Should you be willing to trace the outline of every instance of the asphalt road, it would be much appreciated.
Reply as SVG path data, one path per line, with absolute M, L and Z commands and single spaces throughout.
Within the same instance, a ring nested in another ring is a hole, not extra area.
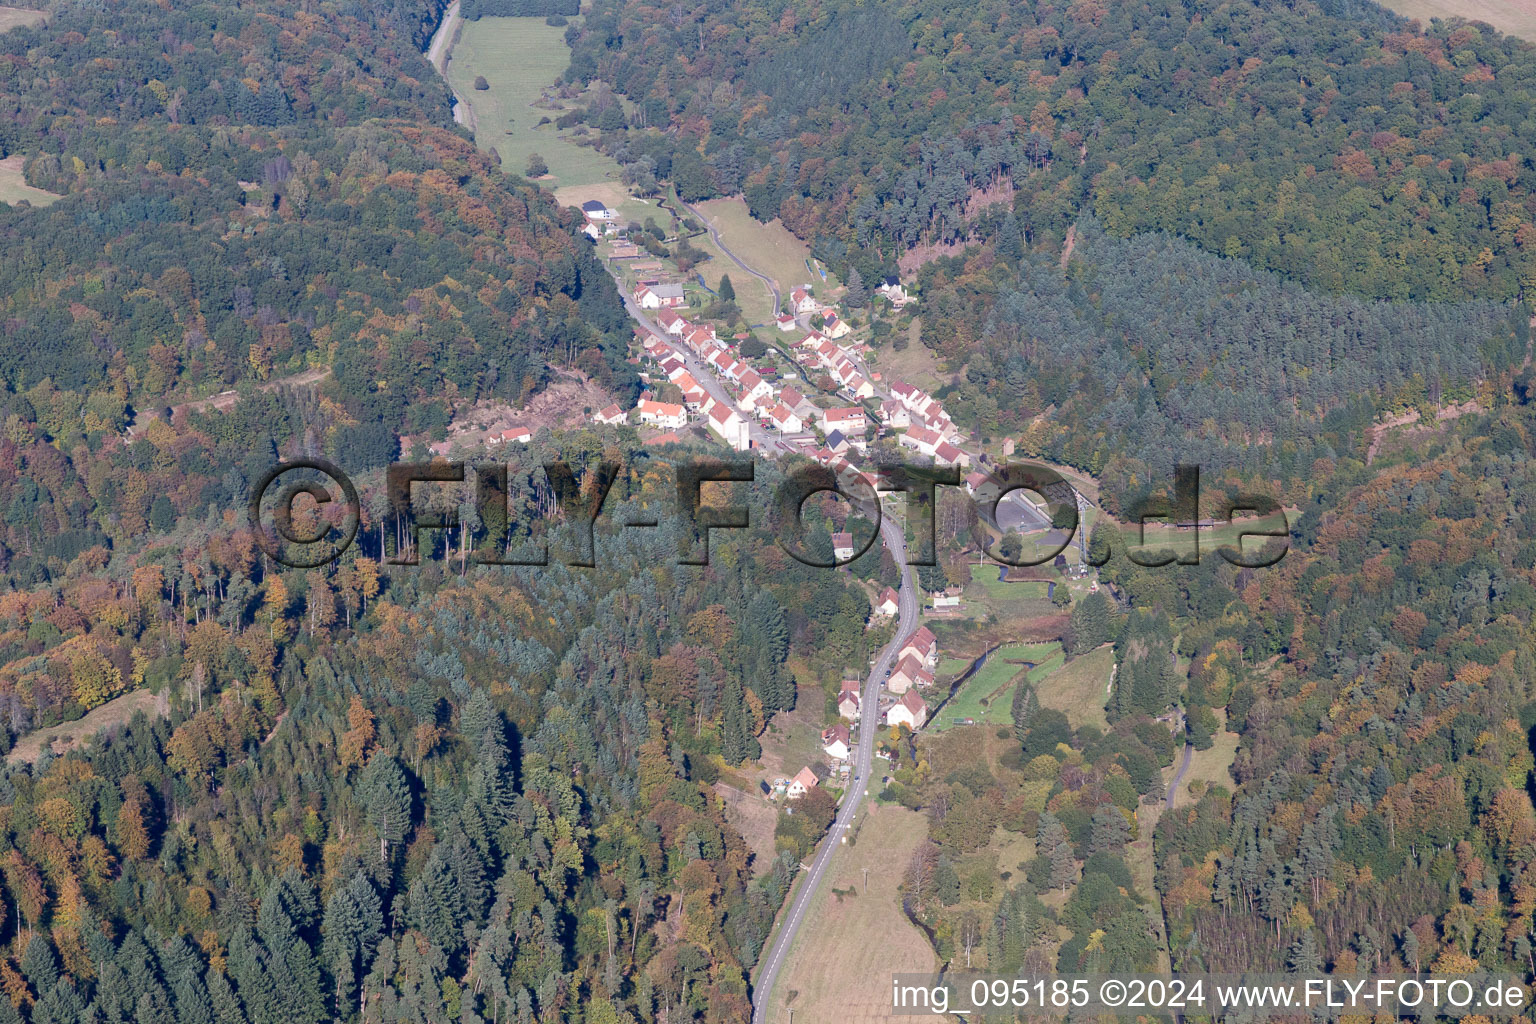
M 767 1024 L 767 1015 L 774 985 L 815 895 L 823 881 L 831 861 L 853 822 L 870 782 L 875 735 L 879 731 L 878 704 L 883 680 L 892 668 L 899 648 L 917 629 L 919 608 L 911 567 L 906 565 L 904 538 L 900 526 L 890 517 L 882 517 L 881 536 L 898 565 L 903 566 L 899 602 L 897 634 L 878 657 L 866 682 L 862 699 L 859 737 L 850 784 L 836 818 L 810 866 L 807 876 L 781 922 L 777 934 L 761 960 L 761 972 L 753 989 L 753 1024 Z

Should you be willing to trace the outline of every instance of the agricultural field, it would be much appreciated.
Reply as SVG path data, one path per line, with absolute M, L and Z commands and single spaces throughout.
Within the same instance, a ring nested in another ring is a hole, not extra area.
M 39 24 L 47 19 L 47 14 L 43 11 L 10 7 L 0 7 L 0 32 L 8 31 L 15 28 Z
M 788 1021 L 790 1007 L 799 1021 L 873 1024 L 891 1019 L 890 974 L 931 972 L 937 969 L 936 959 L 924 936 L 902 915 L 900 886 L 912 854 L 928 835 L 925 816 L 896 805 L 871 805 L 858 829 L 857 841 L 838 851 L 821 887 L 806 912 L 805 921 L 774 988 L 769 1020 Z
M 0 203 L 13 204 L 24 199 L 37 207 L 46 206 L 61 197 L 57 194 L 27 185 L 23 176 L 23 157 L 19 154 L 14 154 L 0 161 Z M 4 25 L 3 12 L 13 9 L 0 9 L 0 26 Z
M 472 109 L 476 143 L 483 149 L 494 148 L 501 157 L 503 170 L 523 174 L 533 153 L 543 157 L 550 173 L 538 181 L 547 188 L 617 182 L 621 171 L 617 163 L 591 147 L 581 145 L 575 129 L 557 131 L 553 122 L 565 110 L 582 104 L 577 100 L 536 107 L 549 87 L 569 66 L 570 52 L 564 40 L 565 29 L 549 26 L 539 17 L 505 18 L 497 17 L 464 22 L 447 64 L 447 77 L 454 90 Z M 473 88 L 475 76 L 484 76 L 491 88 L 480 92 Z M 546 116 L 552 122 L 539 127 L 538 122 Z
M 1529 41 L 1536 41 L 1536 3 L 1531 0 L 1388 0 L 1383 5 L 1406 17 L 1418 19 L 1427 25 L 1432 19 L 1464 18 L 1468 20 L 1485 22 L 1504 32 Z

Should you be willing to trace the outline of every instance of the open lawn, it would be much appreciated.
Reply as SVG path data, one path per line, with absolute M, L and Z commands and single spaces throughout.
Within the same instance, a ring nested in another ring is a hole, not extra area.
M 998 600 L 1018 600 L 1023 599 L 1046 600 L 1048 596 L 1048 582 L 1028 580 L 1027 581 L 1005 582 L 999 578 L 1005 567 L 989 562 L 980 565 L 972 563 L 970 567 L 972 586 L 981 588 L 988 597 Z
M 758 327 L 766 341 L 769 334 L 778 332 L 772 321 L 777 312 L 774 308 L 770 291 L 761 281 L 741 270 L 710 238 L 707 231 L 689 239 L 689 245 L 709 254 L 710 258 L 697 266 L 694 272 L 704 278 L 705 283 L 712 292 L 718 293 L 720 278 L 729 275 L 736 295 L 736 302 L 749 325 L 767 325 Z M 728 239 L 727 243 L 750 266 L 756 266 L 752 250 L 736 247 L 737 243 Z M 714 296 L 705 296 L 706 301 L 713 301 Z
M 9 7 L 0 7 L 0 32 L 4 32 L 14 28 L 38 24 L 46 20 L 47 14 L 43 11 Z
M 990 655 L 985 665 L 973 675 L 935 717 L 929 728 L 938 732 L 968 718 L 980 723 L 1004 723 L 1010 721 L 1012 684 L 1027 662 L 1042 667 L 1061 657 L 1059 644 L 1050 643 L 1012 644 L 1001 647 Z
M 588 146 L 580 145 L 574 129 L 558 132 L 553 123 L 566 108 L 581 105 L 575 102 L 536 108 L 545 91 L 569 66 L 570 52 L 564 40 L 564 29 L 546 25 L 541 17 L 506 18 L 494 17 L 464 22 L 447 67 L 447 79 L 472 110 L 476 142 L 483 149 L 495 148 L 505 170 L 523 175 L 534 152 L 543 157 L 550 171 L 539 183 L 548 188 L 618 181 L 620 169 L 617 163 Z M 483 75 L 491 88 L 478 92 L 473 87 L 476 75 Z M 547 116 L 551 123 L 538 127 L 538 122 Z
M 1190 766 L 1181 783 L 1175 798 L 1175 808 L 1187 806 L 1196 801 L 1190 790 L 1191 783 L 1218 784 L 1231 791 L 1236 787 L 1229 771 L 1241 739 L 1239 735 L 1225 730 L 1225 710 L 1217 710 L 1217 717 L 1222 720 L 1223 727 L 1214 734 L 1212 747 L 1204 751 L 1196 750 L 1192 753 Z M 1170 769 L 1169 776 L 1175 771 L 1183 756 L 1182 750 L 1177 753 L 1174 767 Z
M 1197 542 L 1201 558 L 1218 557 L 1217 552 L 1223 545 L 1239 547 L 1247 557 L 1254 558 L 1269 542 L 1268 538 L 1250 536 L 1246 539 L 1241 539 L 1243 533 L 1257 530 L 1284 529 L 1295 520 L 1297 514 L 1293 511 L 1263 518 L 1222 524 L 1211 528 L 1191 529 L 1180 529 L 1149 520 L 1144 531 L 1145 545 L 1135 546 L 1138 539 L 1136 527 L 1118 523 L 1125 545 L 1142 553 L 1143 557 L 1151 556 L 1161 548 L 1181 555 L 1194 549 Z
M 1031 678 L 1042 707 L 1063 711 L 1074 729 L 1086 724 L 1091 724 L 1105 730 L 1108 725 L 1104 710 L 1107 683 L 1114 664 L 1114 648 L 1106 646 L 1063 664 L 1037 679 Z
M 1431 19 L 1456 17 L 1485 22 L 1506 33 L 1518 36 L 1528 41 L 1536 42 L 1536 3 L 1531 0 L 1388 0 L 1383 5 L 1405 17 L 1416 18 L 1427 25 Z
M 859 827 L 857 842 L 839 849 L 774 988 L 768 1020 L 787 1021 L 792 1006 L 796 1021 L 844 1024 L 873 1024 L 891 1019 L 890 974 L 931 972 L 937 969 L 936 958 L 923 935 L 902 914 L 899 887 L 912 854 L 926 837 L 926 817 L 899 806 L 870 806 Z
M 38 730 L 21 738 L 7 756 L 9 763 L 30 762 L 37 759 L 47 743 L 57 753 L 62 753 L 76 746 L 82 745 L 99 732 L 124 726 L 140 709 L 151 715 L 166 713 L 167 705 L 148 689 L 140 689 L 117 697 L 97 707 L 78 720 Z
M 807 269 L 805 261 L 810 255 L 808 247 L 788 230 L 778 218 L 764 225 L 752 218 L 744 200 L 738 197 L 694 204 L 720 233 L 724 243 L 750 266 L 775 280 L 785 298 L 795 286 L 812 283 L 815 295 L 826 300 L 839 285 L 835 277 L 829 273 L 826 283 Z M 738 292 L 744 291 L 738 274 L 731 277 Z
M 34 206 L 46 206 L 58 199 L 59 195 L 27 185 L 23 176 L 23 166 L 24 158 L 18 153 L 0 160 L 0 202 L 12 204 L 25 199 Z M 3 27 L 3 12 L 10 9 L 0 8 L 0 27 Z
M 950 375 L 944 374 L 933 354 L 920 340 L 921 330 L 921 318 L 915 318 L 908 332 L 908 343 L 905 349 L 897 350 L 889 340 L 877 349 L 871 363 L 871 369 L 882 374 L 885 381 L 902 380 L 931 392 L 947 383 Z

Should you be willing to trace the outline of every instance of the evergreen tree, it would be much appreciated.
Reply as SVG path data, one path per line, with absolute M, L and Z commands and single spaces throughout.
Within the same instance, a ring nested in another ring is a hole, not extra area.
M 750 717 L 745 705 L 744 693 L 740 680 L 733 674 L 727 680 L 722 702 L 723 712 L 721 732 L 722 755 L 729 764 L 736 765 L 760 756 L 761 748 L 751 728 Z
M 1106 852 L 1115 853 L 1122 851 L 1130 836 L 1129 824 L 1118 809 L 1110 805 L 1102 805 L 1093 812 L 1091 820 L 1090 851 L 1094 853 Z
M 856 309 L 864 307 L 868 301 L 868 291 L 861 275 L 855 267 L 849 271 L 846 287 L 845 300 L 848 306 Z
M 1286 963 L 1287 969 L 1290 973 L 1305 974 L 1317 974 L 1322 968 L 1322 958 L 1315 938 L 1311 929 L 1305 929 L 1287 950 Z
M 381 863 L 387 859 L 388 843 L 402 841 L 411 826 L 412 797 L 404 771 L 394 758 L 382 752 L 376 752 L 370 760 L 362 784 L 362 798 L 366 808 L 367 818 L 379 836 Z
M 1025 679 L 1015 689 L 1011 706 L 1011 716 L 1016 740 L 1023 745 L 1037 717 L 1040 706 L 1034 687 Z
M 1096 648 L 1110 638 L 1110 614 L 1105 594 L 1100 590 L 1087 595 L 1073 607 L 1069 622 L 1069 639 L 1068 650 L 1071 655 L 1078 656 Z
M 727 273 L 721 277 L 717 291 L 717 295 L 722 302 L 733 302 L 736 298 L 736 293 L 732 281 Z
M 51 991 L 59 979 L 59 968 L 57 958 L 49 941 L 40 933 L 34 933 L 25 948 L 20 963 L 21 971 L 39 998 Z

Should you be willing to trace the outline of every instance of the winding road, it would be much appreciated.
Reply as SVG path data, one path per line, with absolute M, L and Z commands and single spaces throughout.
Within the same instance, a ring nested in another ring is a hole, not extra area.
M 833 858 L 853 822 L 869 784 L 875 736 L 879 730 L 878 705 L 883 680 L 893 666 L 898 650 L 917 629 L 919 608 L 911 567 L 906 564 L 903 530 L 895 520 L 882 515 L 880 533 L 896 564 L 903 566 L 898 602 L 897 630 L 895 636 L 879 655 L 866 681 L 861 702 L 859 737 L 849 786 L 835 820 L 811 864 L 806 878 L 783 916 L 777 934 L 763 956 L 757 981 L 753 988 L 753 1024 L 766 1024 L 774 985 Z
M 742 270 L 767 286 L 771 294 L 772 306 L 775 315 L 781 310 L 782 295 L 775 280 L 751 267 L 726 246 L 720 233 L 713 225 L 706 214 L 678 198 L 679 204 L 699 219 L 705 228 L 713 244 Z

